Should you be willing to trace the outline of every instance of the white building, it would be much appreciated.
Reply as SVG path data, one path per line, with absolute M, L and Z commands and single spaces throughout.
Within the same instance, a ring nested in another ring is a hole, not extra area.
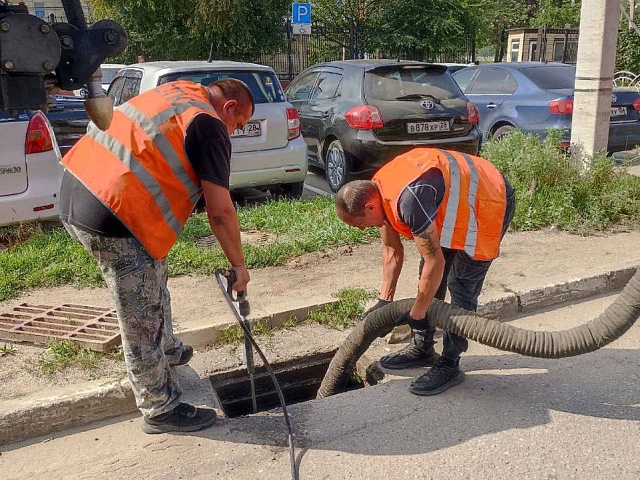
M 61 0 L 21 0 L 27 6 L 29 13 L 45 20 L 51 23 L 62 22 L 66 22 L 67 21 Z M 88 0 L 80 0 L 87 23 L 91 24 L 94 22 L 93 13 L 93 8 Z M 17 3 L 15 0 L 13 3 Z

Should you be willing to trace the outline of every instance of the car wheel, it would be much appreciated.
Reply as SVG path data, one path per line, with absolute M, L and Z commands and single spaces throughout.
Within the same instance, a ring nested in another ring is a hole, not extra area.
M 270 192 L 273 199 L 278 200 L 286 200 L 284 199 L 296 200 L 300 199 L 303 193 L 304 187 L 304 181 L 298 182 L 283 184 L 276 188 L 271 189 Z
M 330 188 L 333 192 L 337 192 L 344 184 L 350 181 L 354 178 L 351 170 L 352 168 L 349 153 L 345 152 L 339 140 L 334 140 L 329 146 L 325 154 L 325 173 L 328 184 Z
M 516 128 L 510 125 L 504 125 L 495 130 L 495 131 L 492 138 L 495 140 L 500 140 L 502 139 L 512 131 Z

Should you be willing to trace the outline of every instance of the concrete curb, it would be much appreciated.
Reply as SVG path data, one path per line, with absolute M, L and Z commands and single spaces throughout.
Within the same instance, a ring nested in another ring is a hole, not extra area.
M 58 392 L 42 393 L 21 399 L 3 402 L 0 408 L 0 445 L 22 441 L 63 430 L 87 425 L 91 423 L 127 414 L 136 411 L 135 400 L 129 383 L 127 379 L 120 381 L 94 381 L 83 384 L 80 391 L 77 386 L 61 388 Z M 636 267 L 627 267 L 602 273 L 591 277 L 579 278 L 530 290 L 510 293 L 487 301 L 479 306 L 478 313 L 488 318 L 506 319 L 522 313 L 528 313 L 565 302 L 578 300 L 597 294 L 610 293 L 621 290 L 636 272 Z M 223 331 L 234 324 L 230 324 L 178 332 L 182 340 L 196 347 L 203 347 Z M 251 320 L 253 322 L 266 322 L 275 327 L 293 315 L 302 318 L 312 311 L 336 301 L 324 303 L 273 314 Z M 206 337 L 209 342 L 203 342 Z

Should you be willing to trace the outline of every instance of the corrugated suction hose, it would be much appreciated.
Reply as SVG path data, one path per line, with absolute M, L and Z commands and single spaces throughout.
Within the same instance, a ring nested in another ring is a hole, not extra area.
M 547 358 L 562 358 L 584 354 L 600 349 L 621 336 L 632 326 L 640 315 L 640 269 L 638 269 L 615 301 L 601 315 L 585 324 L 563 331 L 542 332 L 522 329 L 509 324 L 480 317 L 474 313 L 435 299 L 429 308 L 428 319 L 431 325 L 497 349 L 532 357 Z M 403 299 L 375 310 L 356 326 L 345 340 L 332 360 L 317 394 L 317 398 L 323 398 L 343 391 L 354 368 L 357 361 L 368 348 L 375 338 L 384 336 L 396 326 L 395 320 L 403 313 L 411 309 L 415 299 Z

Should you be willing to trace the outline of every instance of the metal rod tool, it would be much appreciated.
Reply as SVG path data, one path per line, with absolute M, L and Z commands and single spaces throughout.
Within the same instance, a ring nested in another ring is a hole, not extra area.
M 243 331 L 245 354 L 245 359 L 247 370 L 249 376 L 252 400 L 253 413 L 257 413 L 257 402 L 255 386 L 255 367 L 252 344 L 249 337 L 244 331 L 251 333 L 251 326 L 246 317 L 250 312 L 250 306 L 246 296 L 246 291 L 237 292 L 234 299 L 233 285 L 236 279 L 234 270 L 216 270 L 216 278 L 227 301 L 236 315 L 237 319 L 246 327 Z

